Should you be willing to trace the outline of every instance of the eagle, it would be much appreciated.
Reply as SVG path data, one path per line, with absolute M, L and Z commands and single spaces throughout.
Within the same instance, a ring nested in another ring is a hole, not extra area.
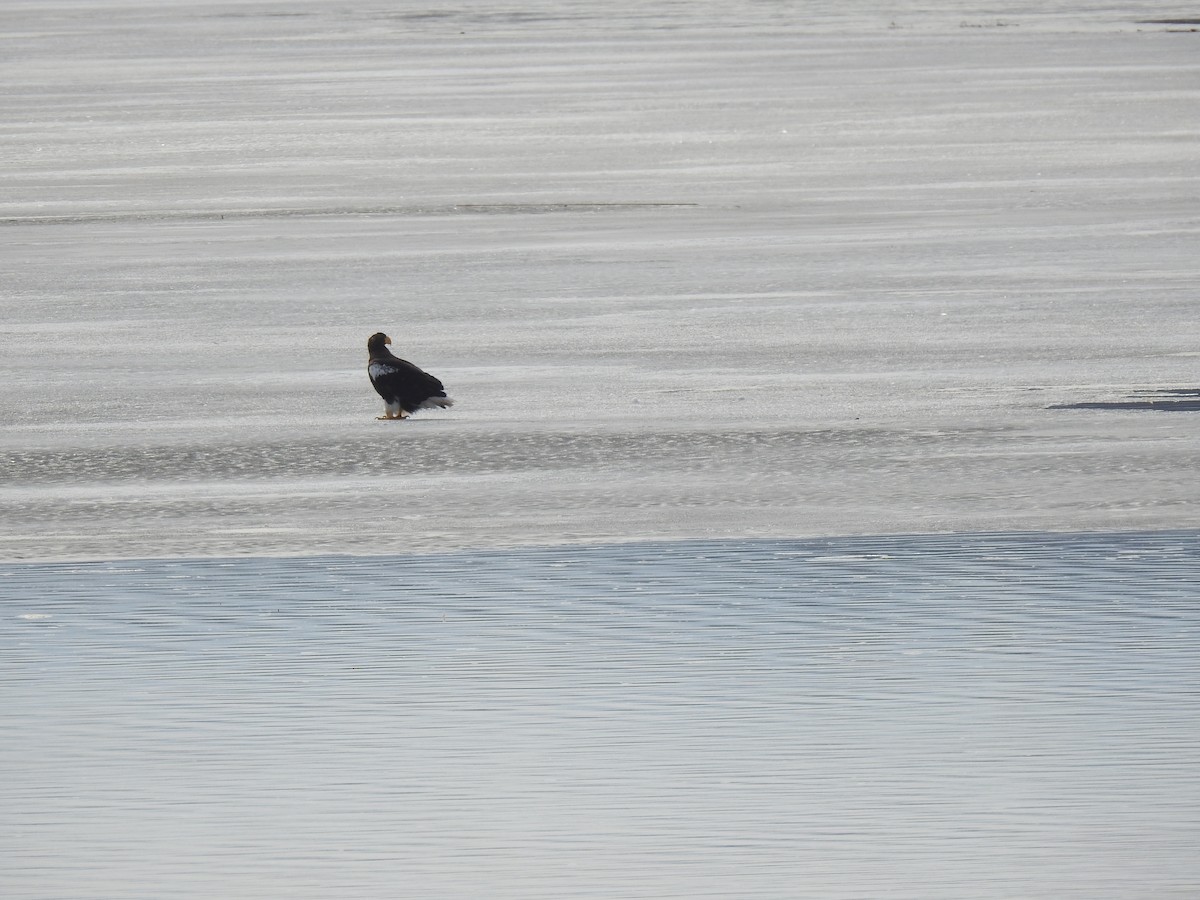
M 384 333 L 376 333 L 369 338 L 367 345 L 369 355 L 368 374 L 373 387 L 385 402 L 385 415 L 376 417 L 381 420 L 401 420 L 420 408 L 447 408 L 454 404 L 454 400 L 447 396 L 441 381 L 410 362 L 396 356 L 385 346 L 392 343 L 392 339 Z

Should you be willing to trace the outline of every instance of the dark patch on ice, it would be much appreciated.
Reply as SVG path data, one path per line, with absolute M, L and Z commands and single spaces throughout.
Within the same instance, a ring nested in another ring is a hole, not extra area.
M 1138 24 L 1147 25 L 1157 25 L 1166 26 L 1166 32 L 1185 33 L 1195 33 L 1200 31 L 1200 19 L 1161 19 L 1159 20 L 1139 20 Z
M 584 15 L 554 14 L 516 10 L 491 12 L 456 10 L 418 10 L 418 11 L 378 14 L 376 18 L 389 20 L 409 22 L 442 21 L 452 21 L 474 25 L 523 25 L 565 22 L 571 22 L 592 17 Z
M 1147 410 L 1169 412 L 1191 412 L 1200 411 L 1200 387 L 1179 389 L 1141 390 L 1135 392 L 1126 399 L 1114 401 L 1094 401 L 1052 405 L 1049 409 L 1090 410 Z
M 156 446 L 73 449 L 45 448 L 0 452 L 0 483 L 31 485 L 69 482 L 140 483 L 152 478 L 177 481 L 219 479 L 374 477 L 530 471 L 603 470 L 621 460 L 644 460 L 643 469 L 652 464 L 656 471 L 721 471 L 727 459 L 754 457 L 758 465 L 782 477 L 803 471 L 810 452 L 834 446 L 846 463 L 873 454 L 885 432 L 869 429 L 846 429 L 803 431 L 750 430 L 597 434 L 500 432 L 490 435 L 468 432 L 410 430 L 405 427 L 403 464 L 397 463 L 396 429 L 386 428 L 369 437 L 348 437 L 304 443 Z M 942 434 L 891 434 L 887 439 L 908 452 L 924 452 L 946 440 Z
M 280 11 L 256 10 L 254 11 L 225 11 L 200 14 L 199 18 L 218 19 L 237 18 L 241 19 L 252 18 L 298 18 L 315 16 L 315 13 L 303 11 Z
M 540 215 L 558 213 L 598 213 L 643 210 L 695 208 L 698 203 L 665 202 L 601 202 L 461 204 L 418 206 L 369 206 L 276 208 L 231 210 L 191 210 L 175 211 L 157 210 L 67 215 L 36 215 L 0 217 L 0 226 L 154 222 L 161 221 L 210 221 L 297 218 L 376 217 L 426 217 L 460 215 Z

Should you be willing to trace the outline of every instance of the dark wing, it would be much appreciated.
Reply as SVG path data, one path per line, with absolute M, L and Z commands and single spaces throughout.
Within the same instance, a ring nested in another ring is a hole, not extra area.
M 406 405 L 410 403 L 418 404 L 432 396 L 444 396 L 444 388 L 440 380 L 422 370 L 410 362 L 393 356 L 388 358 L 377 358 L 369 362 L 368 371 L 370 379 L 377 392 L 386 400 L 398 399 Z

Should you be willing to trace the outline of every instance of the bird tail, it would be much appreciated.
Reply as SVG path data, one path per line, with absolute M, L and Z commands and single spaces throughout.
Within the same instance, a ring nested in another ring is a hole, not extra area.
M 430 409 L 435 408 L 449 408 L 455 403 L 454 399 L 446 396 L 440 397 L 431 397 L 427 399 L 420 404 L 420 408 Z

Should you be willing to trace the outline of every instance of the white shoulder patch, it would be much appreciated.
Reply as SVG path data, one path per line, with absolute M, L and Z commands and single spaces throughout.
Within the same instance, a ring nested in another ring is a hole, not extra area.
M 369 377 L 373 379 L 390 374 L 396 371 L 396 368 L 388 364 L 376 361 L 369 364 L 368 371 Z

